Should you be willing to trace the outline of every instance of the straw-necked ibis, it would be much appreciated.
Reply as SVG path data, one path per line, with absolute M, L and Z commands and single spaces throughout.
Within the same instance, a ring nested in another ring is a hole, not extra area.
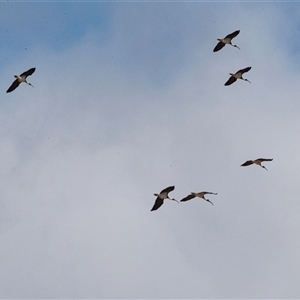
M 202 198 L 203 199 L 208 202 L 210 202 L 213 206 L 213 204 L 209 199 L 205 198 L 206 193 L 207 194 L 210 194 L 217 195 L 217 193 L 207 192 L 201 192 L 197 193 L 193 192 L 192 193 L 181 200 L 181 202 L 187 201 L 192 199 L 196 197 Z
M 248 72 L 251 68 L 252 67 L 248 67 L 243 69 L 242 69 L 238 71 L 234 74 L 233 73 L 229 73 L 231 76 L 225 84 L 225 86 L 231 85 L 233 83 L 238 79 L 240 79 L 248 82 L 251 83 L 248 79 L 244 79 L 242 76 L 244 72 L 245 73 Z
M 11 85 L 6 92 L 7 93 L 11 92 L 16 89 L 19 85 L 20 83 L 24 82 L 33 87 L 33 85 L 32 84 L 27 82 L 26 79 L 27 77 L 31 75 L 35 72 L 35 68 L 32 68 L 24 72 L 20 75 L 14 75 L 14 76 L 16 79 Z
M 271 161 L 274 159 L 269 159 L 259 158 L 255 160 L 249 160 L 242 164 L 241 166 L 248 166 L 254 164 L 258 165 L 267 170 L 267 168 L 266 167 L 261 165 L 262 162 L 267 161 Z
M 151 210 L 152 211 L 157 210 L 163 204 L 165 199 L 173 200 L 179 203 L 176 199 L 172 198 L 169 198 L 168 194 L 175 189 L 175 186 L 170 186 L 161 191 L 160 194 L 155 194 L 153 195 L 157 197 L 154 205 Z
M 213 50 L 213 52 L 216 52 L 220 50 L 227 44 L 228 44 L 239 49 L 240 49 L 237 45 L 233 45 L 231 42 L 231 40 L 237 36 L 239 34 L 240 30 L 238 30 L 234 32 L 230 34 L 229 34 L 224 38 L 217 39 L 219 42 L 215 47 Z

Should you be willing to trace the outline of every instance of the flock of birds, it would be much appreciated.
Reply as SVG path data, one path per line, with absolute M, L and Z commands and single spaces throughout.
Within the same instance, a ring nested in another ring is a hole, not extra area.
M 153 207 L 152 207 L 151 211 L 157 210 L 163 204 L 165 199 L 167 199 L 175 201 L 178 203 L 179 203 L 179 201 L 173 198 L 171 198 L 167 195 L 176 188 L 174 187 L 176 186 L 170 186 L 161 191 L 160 194 L 153 194 L 157 197 Z M 192 199 L 196 197 L 202 198 L 203 199 L 208 202 L 210 202 L 213 206 L 213 204 L 209 199 L 205 198 L 205 197 L 206 194 L 210 194 L 217 195 L 217 193 L 209 192 L 203 192 L 195 193 L 197 192 L 192 192 L 191 194 L 180 200 L 180 202 L 184 202 Z
M 169 198 L 169 193 L 175 189 L 175 186 L 171 186 L 164 189 L 158 194 L 153 195 L 157 197 L 151 211 L 155 211 L 163 205 L 165 199 L 173 200 L 179 203 L 179 201 L 173 198 Z M 240 32 L 240 30 L 237 30 L 232 33 L 228 34 L 225 38 L 218 38 L 217 40 L 219 41 L 213 50 L 214 53 L 222 49 L 226 45 L 230 45 L 239 49 L 241 49 L 236 45 L 232 44 L 232 39 L 236 37 Z M 224 85 L 226 86 L 230 85 L 239 79 L 252 83 L 247 79 L 243 78 L 243 74 L 251 70 L 251 67 L 246 67 L 246 68 L 239 70 L 235 73 L 229 73 L 230 77 Z M 205 198 L 206 193 L 207 194 L 217 195 L 217 193 L 202 191 L 204 192 L 192 192 L 187 196 L 180 200 L 180 202 L 185 202 L 197 197 L 205 200 L 213 205 L 213 204 L 209 199 Z M 255 164 L 267 170 L 267 168 L 261 164 L 265 161 L 271 161 L 274 159 L 259 158 L 254 160 L 248 160 L 240 166 L 247 166 Z
M 153 194 L 157 197 L 151 211 L 157 210 L 159 208 L 163 205 L 165 199 L 173 200 L 179 203 L 179 201 L 173 198 L 169 198 L 169 193 L 175 189 L 175 186 L 171 186 L 164 189 L 158 194 Z M 16 78 L 6 92 L 7 93 L 14 91 L 22 82 L 26 83 L 33 87 L 33 85 L 27 82 L 27 77 L 33 74 L 36 68 L 32 68 L 19 75 L 14 75 L 15 79 Z M 216 39 L 219 41 L 213 50 L 214 53 L 220 50 L 226 45 L 230 45 L 239 49 L 241 49 L 236 45 L 232 44 L 231 40 L 238 35 L 240 31 L 238 30 L 228 35 L 224 38 Z M 251 67 L 246 67 L 246 68 L 239 70 L 235 73 L 229 73 L 230 77 L 224 85 L 227 86 L 232 84 L 238 79 L 240 79 L 251 83 L 249 80 L 242 77 L 244 73 L 250 71 Z M 205 195 L 210 194 L 217 195 L 217 193 L 202 191 L 204 192 L 192 192 L 187 196 L 180 200 L 180 202 L 188 201 L 196 197 L 201 198 L 213 205 L 213 204 L 209 199 L 205 198 Z M 261 165 L 262 162 L 267 161 L 272 161 L 273 159 L 258 158 L 254 160 L 248 160 L 240 166 L 248 166 L 254 164 L 258 165 L 263 168 L 267 170 L 265 166 Z

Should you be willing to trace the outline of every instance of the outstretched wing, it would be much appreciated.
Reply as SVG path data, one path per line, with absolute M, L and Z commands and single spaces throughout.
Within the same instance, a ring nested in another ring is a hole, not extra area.
M 233 33 L 229 34 L 225 37 L 225 39 L 228 38 L 233 39 L 234 38 L 239 34 L 240 30 L 236 30 L 238 31 L 234 31 Z
M 22 73 L 20 76 L 27 76 L 25 77 L 32 75 L 35 71 L 36 68 L 32 68 Z
M 157 198 L 154 205 L 151 210 L 152 211 L 156 210 L 160 207 L 161 207 L 164 201 L 164 200 L 158 197 Z
M 194 198 L 195 198 L 195 196 L 191 194 L 189 195 L 184 198 L 180 200 L 182 202 L 190 200 Z
M 161 191 L 161 195 L 163 193 L 167 193 L 167 194 L 175 189 L 175 186 L 171 186 L 169 187 L 168 187 Z
M 267 161 L 272 161 L 273 159 L 257 158 L 259 159 L 256 159 L 262 161 L 260 162 Z
M 249 71 L 251 68 L 252 67 L 249 67 L 242 69 L 236 72 L 236 75 L 238 73 L 242 73 L 242 74 Z
M 247 161 L 240 166 L 248 166 L 254 163 L 252 162 L 254 161 L 249 160 Z
M 219 42 L 215 47 L 213 50 L 213 52 L 216 52 L 222 49 L 225 45 L 225 43 L 221 42 Z
M 7 93 L 11 92 L 17 88 L 19 86 L 20 82 L 16 79 L 11 85 L 6 92 Z
M 217 193 L 209 192 L 203 192 L 205 196 L 205 194 L 210 194 L 217 195 Z
M 231 76 L 228 80 L 224 85 L 227 86 L 232 84 L 233 83 L 237 80 L 234 76 Z

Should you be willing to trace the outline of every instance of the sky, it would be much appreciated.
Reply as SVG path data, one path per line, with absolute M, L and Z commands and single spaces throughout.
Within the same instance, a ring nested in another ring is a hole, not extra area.
M 283 299 L 300 298 L 300 200 L 300 155 L 300 84 L 299 49 L 300 7 L 298 2 L 229 2 L 173 1 L 50 2 L 0 2 L 0 77 L 0 298 L 192 299 L 254 298 Z M 211 191 L 219 194 L 208 197 L 214 206 L 198 198 L 182 203 L 166 200 L 161 208 L 151 212 L 156 193 L 171 185 L 176 186 L 170 196 L 180 200 L 191 192 Z M 33 66 L 36 72 L 27 79 L 34 87 L 22 83 L 13 93 L 5 93 L 15 77 Z M 241 32 L 233 41 L 241 50 L 228 45 L 218 52 L 212 52 L 217 40 L 236 30 Z M 249 66 L 253 68 L 244 75 L 251 83 L 240 80 L 229 86 L 224 86 L 230 74 Z M 258 166 L 240 167 L 244 161 L 260 157 L 273 158 L 272 162 L 264 163 L 268 171 Z

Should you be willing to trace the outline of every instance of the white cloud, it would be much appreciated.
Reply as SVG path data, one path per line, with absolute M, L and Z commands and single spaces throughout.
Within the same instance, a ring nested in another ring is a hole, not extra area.
M 37 71 L 30 79 L 35 89 L 23 84 L 11 94 L 3 96 L 0 124 L 1 195 L 0 206 L 0 296 L 19 298 L 154 298 L 286 298 L 299 296 L 298 222 L 298 147 L 298 75 L 282 47 L 269 49 L 275 43 L 271 23 L 282 17 L 276 6 L 249 6 L 222 4 L 227 14 L 223 15 L 216 5 L 187 3 L 174 5 L 150 4 L 122 4 L 115 14 L 113 38 L 102 43 L 91 29 L 75 47 L 56 54 L 38 45 L 25 59 L 1 70 L 1 76 L 36 65 Z M 200 199 L 178 204 L 168 200 L 158 211 L 150 212 L 155 199 L 154 193 L 173 183 L 176 187 L 171 196 L 180 199 L 193 191 L 210 190 L 219 194 L 211 197 L 214 207 Z M 241 34 L 235 39 L 241 50 L 227 46 L 218 53 L 212 53 L 217 38 L 236 29 L 241 23 Z M 224 87 L 228 74 L 248 65 L 253 69 L 245 75 L 252 83 L 238 81 L 231 86 Z M 253 166 L 241 168 L 243 161 L 269 155 L 275 161 L 265 164 L 269 171 Z M 164 62 L 160 53 L 175 45 Z M 163 40 L 170 32 L 178 41 Z M 1 82 L 1 89 L 5 91 L 10 82 Z M 154 80 L 167 76 L 160 86 Z M 250 26 L 253 15 L 258 19 Z

